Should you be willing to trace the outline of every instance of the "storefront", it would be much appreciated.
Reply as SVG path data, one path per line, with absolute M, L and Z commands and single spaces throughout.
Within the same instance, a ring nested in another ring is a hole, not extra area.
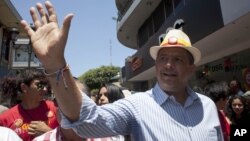
M 202 88 L 208 84 L 209 83 L 216 81 L 224 81 L 228 82 L 233 79 L 239 80 L 239 81 L 245 89 L 249 89 L 250 81 L 249 82 L 250 70 L 249 72 L 250 64 L 250 59 L 249 53 L 250 55 L 250 48 L 246 50 L 242 51 L 219 59 L 208 63 L 198 67 L 196 72 L 193 77 L 191 81 L 191 85 L 193 86 L 197 86 Z

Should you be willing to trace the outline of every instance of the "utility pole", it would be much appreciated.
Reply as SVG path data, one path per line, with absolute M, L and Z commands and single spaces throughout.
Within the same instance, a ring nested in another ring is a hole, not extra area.
M 112 41 L 110 40 L 109 44 L 110 42 L 110 64 L 112 67 Z
M 110 38 L 110 64 L 112 67 L 112 43 Z M 117 20 L 118 22 L 117 17 L 112 17 L 112 21 L 113 20 L 117 22 Z

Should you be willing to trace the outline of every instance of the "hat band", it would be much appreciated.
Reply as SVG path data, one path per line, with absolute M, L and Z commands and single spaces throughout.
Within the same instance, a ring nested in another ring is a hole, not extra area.
M 185 41 L 185 40 L 180 39 L 176 39 L 176 41 L 174 42 L 171 41 L 169 37 L 169 40 L 163 41 L 160 46 L 176 46 L 174 45 L 179 46 L 189 47 L 192 45 L 190 43 Z

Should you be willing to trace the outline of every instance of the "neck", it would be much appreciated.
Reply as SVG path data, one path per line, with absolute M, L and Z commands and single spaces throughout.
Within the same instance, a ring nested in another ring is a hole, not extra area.
M 23 100 L 21 104 L 23 108 L 27 110 L 36 108 L 37 107 L 40 105 L 40 102 L 34 101 L 30 101 L 32 100 L 27 101 Z
M 241 114 L 236 114 L 236 118 L 240 119 L 242 117 Z

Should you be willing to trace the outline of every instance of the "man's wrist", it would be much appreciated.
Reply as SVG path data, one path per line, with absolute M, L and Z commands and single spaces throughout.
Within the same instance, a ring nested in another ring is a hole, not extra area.
M 65 60 L 61 63 L 51 64 L 47 65 L 43 65 L 44 69 L 45 72 L 49 74 L 50 74 L 59 70 L 60 69 L 65 67 L 66 65 L 67 67 L 67 64 Z M 59 62 L 57 61 L 52 61 L 55 62 Z

